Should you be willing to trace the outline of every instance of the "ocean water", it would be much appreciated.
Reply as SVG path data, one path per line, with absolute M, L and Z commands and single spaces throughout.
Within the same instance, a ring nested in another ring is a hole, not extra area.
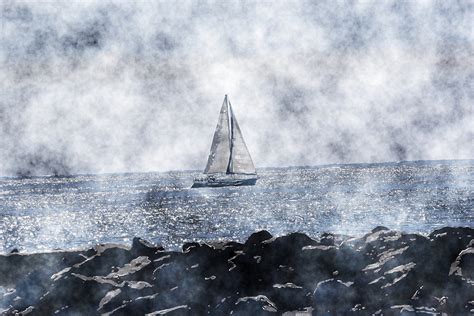
M 474 226 L 474 160 L 458 161 L 427 161 L 375 164 L 358 164 L 259 170 L 259 180 L 255 186 L 239 187 L 190 189 L 193 179 L 199 172 L 138 173 L 93 175 L 82 175 L 63 177 L 0 178 L 0 252 L 7 252 L 15 248 L 23 252 L 35 252 L 56 249 L 75 249 L 108 242 L 129 244 L 134 236 L 139 236 L 170 249 L 179 248 L 184 241 L 229 240 L 244 241 L 250 234 L 258 230 L 265 229 L 276 235 L 299 231 L 314 237 L 325 231 L 356 236 L 366 233 L 378 225 L 410 232 L 426 233 L 443 226 Z

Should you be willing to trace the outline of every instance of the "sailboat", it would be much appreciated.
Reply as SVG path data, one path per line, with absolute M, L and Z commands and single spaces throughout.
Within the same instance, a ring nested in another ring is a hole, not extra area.
M 239 186 L 242 185 L 254 185 L 258 179 L 253 162 L 242 135 L 240 128 L 227 95 L 226 94 L 221 108 L 219 117 L 206 167 L 203 175 L 194 179 L 193 188 L 204 187 Z

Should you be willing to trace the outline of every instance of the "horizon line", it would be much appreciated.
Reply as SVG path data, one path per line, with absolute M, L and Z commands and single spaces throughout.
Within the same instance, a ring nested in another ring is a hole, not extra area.
M 452 162 L 474 162 L 474 158 L 466 158 L 464 159 L 444 159 L 422 160 L 424 159 L 412 160 L 389 161 L 381 162 L 357 162 L 335 163 L 328 163 L 312 165 L 297 165 L 275 166 L 267 166 L 256 168 L 257 170 L 280 169 L 314 168 L 320 168 L 338 166 L 352 166 L 356 165 L 361 166 L 377 165 L 392 164 L 401 164 L 422 162 L 429 163 Z M 11 179 L 46 178 L 63 178 L 79 176 L 88 176 L 113 175 L 136 174 L 146 174 L 150 173 L 161 174 L 179 172 L 202 172 L 202 169 L 169 169 L 171 170 L 159 171 L 129 171 L 107 172 L 89 173 L 91 172 L 64 174 L 49 174 L 27 175 L 0 175 L 0 179 Z

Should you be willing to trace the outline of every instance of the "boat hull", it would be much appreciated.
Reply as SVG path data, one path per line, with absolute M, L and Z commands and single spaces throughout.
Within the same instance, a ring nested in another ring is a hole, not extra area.
M 194 184 L 193 182 L 192 188 L 210 187 L 214 187 L 237 186 L 246 186 L 255 185 L 258 178 L 256 177 L 250 177 L 240 178 L 236 177 L 218 178 L 212 178 L 212 177 L 201 179 L 194 179 Z

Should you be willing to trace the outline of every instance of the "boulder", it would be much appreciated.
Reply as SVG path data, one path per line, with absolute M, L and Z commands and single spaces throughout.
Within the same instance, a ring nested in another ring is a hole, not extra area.
M 0 308 L 4 314 L 88 314 L 129 315 L 133 314 L 170 315 L 222 314 L 243 315 L 295 315 L 299 313 L 320 315 L 333 314 L 408 314 L 445 313 L 451 315 L 463 315 L 471 313 L 474 308 L 474 228 L 443 228 L 427 236 L 404 233 L 382 227 L 377 227 L 359 239 L 325 233 L 316 240 L 298 232 L 275 238 L 267 230 L 252 234 L 244 244 L 236 242 L 186 243 L 180 251 L 167 251 L 140 238 L 134 238 L 130 248 L 122 245 L 105 244 L 83 251 L 30 254 L 17 253 L 0 256 Z
M 324 281 L 319 282 L 314 292 L 312 306 L 314 315 L 321 315 L 328 314 L 332 315 L 341 314 L 347 314 L 357 303 L 358 294 L 352 286 L 353 283 L 349 281 L 345 282 L 337 279 L 329 279 Z

